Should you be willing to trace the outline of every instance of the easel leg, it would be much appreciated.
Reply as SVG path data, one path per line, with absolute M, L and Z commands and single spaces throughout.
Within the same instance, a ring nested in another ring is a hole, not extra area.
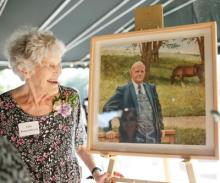
M 116 158 L 116 156 L 112 156 L 114 157 L 109 157 L 109 163 L 107 172 L 112 176 L 109 177 L 113 177 L 114 176 L 113 173 L 114 175 L 114 170 Z M 105 179 L 105 183 L 111 183 L 111 178 L 106 180 Z
M 110 173 L 111 176 L 113 176 L 115 163 L 116 159 L 116 157 L 112 158 L 112 157 L 109 159 L 109 163 L 107 172 Z
M 186 169 L 188 177 L 190 183 L 196 183 L 196 180 L 192 165 L 192 164 L 189 159 L 186 159 L 182 162 L 184 162 Z
M 171 182 L 170 179 L 169 163 L 169 159 L 168 158 L 164 158 L 163 160 L 164 170 L 165 182 Z
M 112 183 L 112 181 L 117 182 L 134 183 L 168 183 L 168 181 L 162 182 L 156 181 L 140 180 L 136 179 L 124 178 L 125 177 L 121 178 L 116 177 L 118 176 L 115 177 L 114 173 L 116 158 L 117 160 L 117 156 L 110 156 L 106 157 L 109 158 L 109 163 L 108 167 L 107 172 L 111 175 L 110 178 L 106 179 L 105 182 L 106 183 Z M 168 177 L 169 173 L 165 172 L 166 179 L 168 179 Z M 167 168 L 166 163 L 164 164 L 165 168 Z

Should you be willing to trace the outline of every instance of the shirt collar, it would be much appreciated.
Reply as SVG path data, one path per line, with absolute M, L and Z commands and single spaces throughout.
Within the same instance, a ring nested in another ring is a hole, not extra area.
M 140 85 L 136 83 L 132 80 L 133 85 L 135 89 L 136 94 L 138 94 L 138 85 Z M 141 91 L 144 93 L 143 83 L 140 83 L 141 87 Z
M 135 88 L 139 88 L 138 87 L 139 84 L 135 83 L 132 79 L 132 82 Z M 144 82 L 140 83 L 142 89 L 142 87 L 143 83 Z

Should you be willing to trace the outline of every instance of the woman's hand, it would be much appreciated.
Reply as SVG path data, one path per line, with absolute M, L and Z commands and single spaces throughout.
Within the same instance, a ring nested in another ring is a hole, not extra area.
M 111 179 L 110 174 L 108 173 L 100 174 L 98 173 L 93 176 L 96 182 L 97 183 L 115 183 L 115 181 Z M 121 173 L 117 172 L 115 172 L 114 171 L 113 176 L 119 178 L 123 178 L 124 177 Z M 107 178 L 107 182 L 106 180 Z
M 95 183 L 104 183 L 106 178 L 108 178 L 110 176 L 109 173 L 99 174 L 101 173 L 95 173 L 93 176 L 95 181 L 97 182 Z

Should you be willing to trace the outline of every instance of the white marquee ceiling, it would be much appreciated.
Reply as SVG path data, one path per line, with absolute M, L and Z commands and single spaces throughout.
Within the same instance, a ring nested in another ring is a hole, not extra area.
M 32 26 L 53 31 L 57 37 L 64 41 L 68 50 L 63 59 L 63 62 L 71 62 L 75 63 L 82 62 L 88 62 L 89 60 L 90 38 L 95 35 L 111 34 L 116 33 L 130 31 L 134 31 L 134 18 L 133 11 L 136 7 L 153 5 L 159 3 L 163 5 L 164 13 L 164 21 L 165 27 L 211 21 L 217 21 L 218 26 L 220 23 L 220 0 L 0 0 L 0 66 L 4 66 L 7 65 L 3 52 L 6 39 L 14 30 L 22 26 Z

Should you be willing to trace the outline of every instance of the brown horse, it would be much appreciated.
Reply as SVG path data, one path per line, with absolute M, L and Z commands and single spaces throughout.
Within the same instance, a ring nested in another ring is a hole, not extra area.
M 197 76 L 199 79 L 200 83 L 203 83 L 204 81 L 204 64 L 195 64 L 191 66 L 178 66 L 175 68 L 174 69 L 171 76 L 170 81 L 171 79 L 171 84 L 173 84 L 176 78 L 179 78 L 181 81 L 182 82 L 184 81 L 184 77 L 192 77 Z

